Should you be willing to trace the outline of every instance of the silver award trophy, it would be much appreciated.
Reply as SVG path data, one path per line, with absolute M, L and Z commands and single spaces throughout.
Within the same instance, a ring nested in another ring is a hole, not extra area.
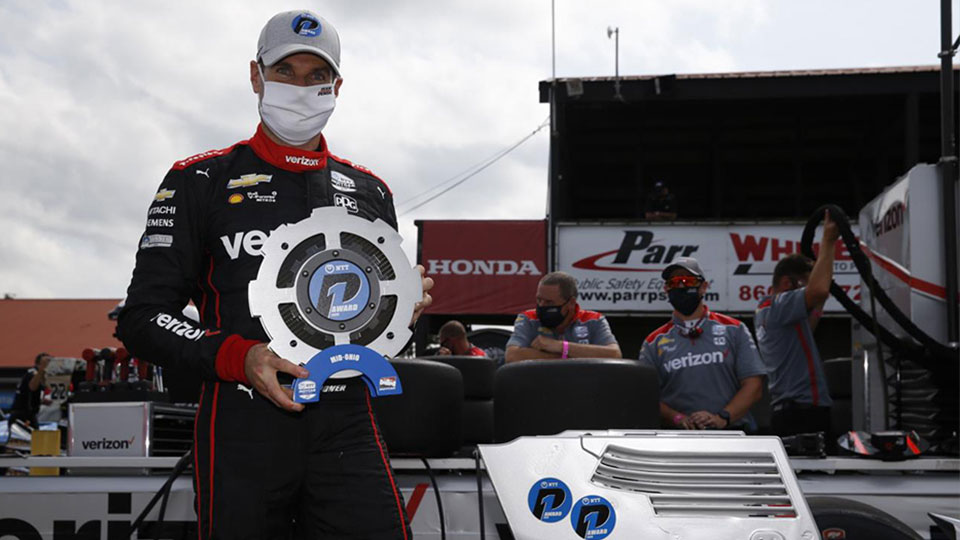
M 314 209 L 311 216 L 295 224 L 282 225 L 272 232 L 262 248 L 263 259 L 257 278 L 248 285 L 250 313 L 259 319 L 270 340 L 269 346 L 278 356 L 304 366 L 311 374 L 307 379 L 295 379 L 293 386 L 294 402 L 305 403 L 318 401 L 324 380 L 362 375 L 373 396 L 401 394 L 402 387 L 394 369 L 387 360 L 400 352 L 411 337 L 410 320 L 422 293 L 421 277 L 411 266 L 402 249 L 400 235 L 381 219 L 374 222 L 350 214 L 340 206 Z

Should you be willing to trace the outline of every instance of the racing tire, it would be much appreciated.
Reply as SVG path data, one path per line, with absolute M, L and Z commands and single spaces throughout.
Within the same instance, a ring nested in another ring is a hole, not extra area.
M 921 536 L 908 526 L 893 516 L 874 507 L 863 503 L 843 498 L 823 496 L 806 497 L 806 499 L 823 540 L 922 540 Z
M 382 397 L 371 400 L 383 438 L 391 455 L 398 456 L 403 455 L 423 457 L 449 457 L 462 446 L 462 434 L 463 380 L 459 371 L 454 367 L 434 361 L 418 359 L 395 359 L 390 362 L 396 370 L 404 392 L 400 395 Z
M 494 403 L 492 399 L 484 400 L 468 400 L 463 403 L 463 442 L 468 445 L 491 443 L 494 441 Z
M 827 380 L 828 389 L 832 398 L 850 398 L 852 395 L 852 387 L 851 358 L 833 358 L 823 362 L 824 374 Z
M 597 359 L 565 359 L 561 360 L 530 360 L 505 365 L 497 370 L 494 390 L 494 418 L 495 438 L 496 442 L 507 442 L 524 435 L 552 435 L 566 430 L 659 429 L 659 385 L 655 368 L 629 360 Z
M 497 368 L 495 360 L 487 357 L 469 356 L 451 356 L 432 356 L 430 360 L 443 363 L 457 368 L 462 375 L 465 395 L 466 399 L 493 399 L 494 378 Z

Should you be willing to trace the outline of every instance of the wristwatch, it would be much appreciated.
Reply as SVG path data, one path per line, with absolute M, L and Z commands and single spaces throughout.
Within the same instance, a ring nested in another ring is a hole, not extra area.
M 731 421 L 731 417 L 729 412 L 725 409 L 722 409 L 716 413 L 717 415 L 718 416 L 725 420 L 726 424 L 724 427 L 728 427 L 730 425 Z

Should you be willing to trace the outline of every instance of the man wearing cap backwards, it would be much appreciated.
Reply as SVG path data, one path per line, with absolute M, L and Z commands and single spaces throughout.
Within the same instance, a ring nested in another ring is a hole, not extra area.
M 764 369 L 751 336 L 743 322 L 709 310 L 702 300 L 708 284 L 697 260 L 683 256 L 661 272 L 669 300 L 674 309 L 672 320 L 651 333 L 641 347 L 640 360 L 656 368 L 661 390 L 660 414 L 663 425 L 679 429 L 738 429 L 755 432 L 756 425 L 748 410 L 761 397 Z
M 172 369 L 198 373 L 203 380 L 194 432 L 193 464 L 200 538 L 410 538 L 403 501 L 389 466 L 388 456 L 371 408 L 366 386 L 359 377 L 331 380 L 323 387 L 321 402 L 305 407 L 292 401 L 291 391 L 280 386 L 277 375 L 307 377 L 307 370 L 272 353 L 265 343 L 269 341 L 258 320 L 250 316 L 246 287 L 258 274 L 263 242 L 278 225 L 302 221 L 317 207 L 336 205 L 369 220 L 381 219 L 397 228 L 392 196 L 388 186 L 370 171 L 331 154 L 321 132 L 334 109 L 341 84 L 339 35 L 330 23 L 310 11 L 292 11 L 273 16 L 260 33 L 256 59 L 250 63 L 250 83 L 258 98 L 261 121 L 253 137 L 222 150 L 213 150 L 176 162 L 164 179 L 150 207 L 124 309 L 119 314 L 118 332 L 129 350 L 140 358 Z M 190 299 L 199 309 L 200 325 L 188 323 L 180 312 Z M 413 320 L 430 302 L 428 277 Z

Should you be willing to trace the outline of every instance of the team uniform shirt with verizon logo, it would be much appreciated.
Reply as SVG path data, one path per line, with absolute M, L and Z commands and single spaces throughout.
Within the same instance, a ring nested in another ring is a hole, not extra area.
M 754 342 L 745 325 L 738 320 L 708 310 L 700 327 L 702 331 L 696 338 L 686 337 L 679 332 L 683 323 L 676 318 L 653 332 L 645 340 L 641 348 L 640 361 L 654 367 L 658 375 L 662 401 L 675 410 L 688 415 L 697 411 L 718 412 L 726 405 L 740 389 L 742 379 L 765 374 L 765 369 L 758 355 Z M 749 413 L 730 427 L 755 430 L 757 425 Z
M 757 308 L 755 322 L 760 353 L 768 368 L 771 405 L 789 401 L 815 406 L 830 407 L 833 403 L 829 394 L 822 364 L 809 323 L 804 287 L 764 298 Z
M 552 329 L 543 327 L 539 320 L 535 309 L 526 311 L 517 316 L 514 327 L 514 331 L 507 343 L 506 346 L 530 347 L 534 339 L 539 336 L 581 344 L 604 345 L 616 344 L 617 340 L 610 329 L 609 324 L 603 315 L 595 311 L 583 310 L 578 307 L 573 321 L 565 330 L 562 336 Z

